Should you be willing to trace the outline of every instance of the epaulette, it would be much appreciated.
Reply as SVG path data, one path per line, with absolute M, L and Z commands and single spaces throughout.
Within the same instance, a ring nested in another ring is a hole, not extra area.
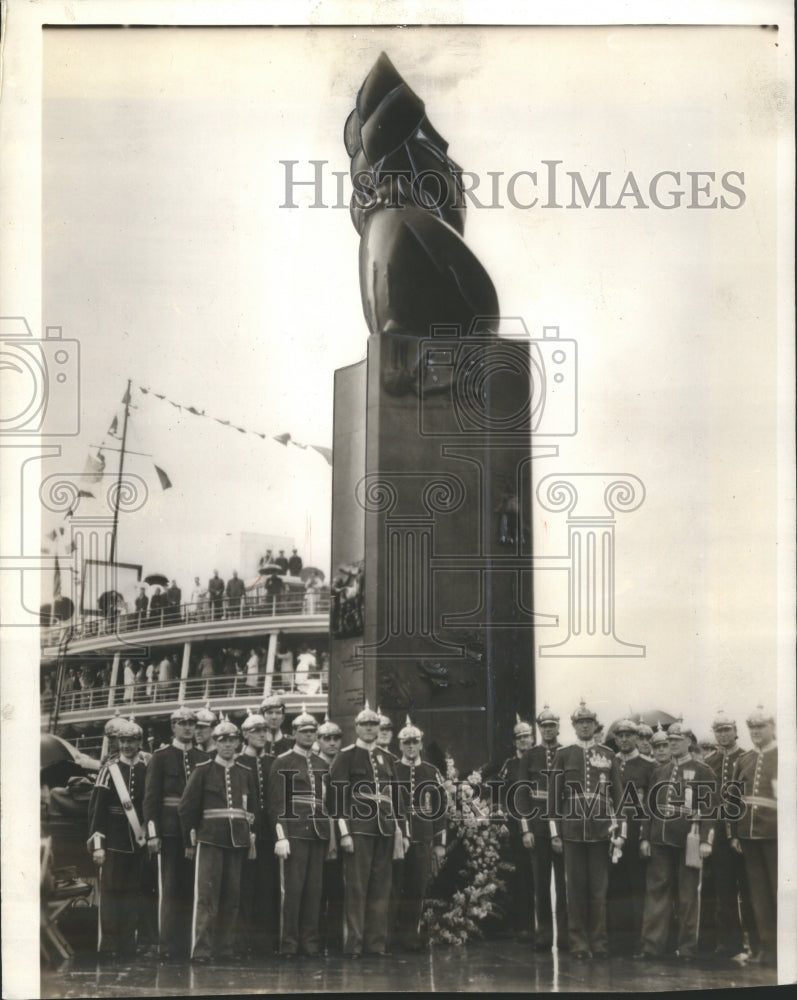
M 338 753 L 341 753 L 355 749 L 356 745 L 356 744 L 353 743 L 345 747 L 342 747 L 340 752 Z
M 109 780 L 110 774 L 107 763 L 102 765 L 100 771 L 99 771 L 95 780 L 95 787 L 100 787 L 108 789 L 110 788 Z
M 197 763 L 194 768 L 198 768 L 209 764 L 213 761 L 209 757 L 208 759 L 197 762 Z
M 152 756 L 154 756 L 159 753 L 169 748 L 172 744 L 162 744 L 154 750 Z
M 289 756 L 293 753 L 293 749 L 292 748 L 279 754 L 275 759 L 280 759 Z

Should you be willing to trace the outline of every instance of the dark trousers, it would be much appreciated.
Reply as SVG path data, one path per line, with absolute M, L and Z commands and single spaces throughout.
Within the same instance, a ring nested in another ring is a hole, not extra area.
M 760 947 L 743 857 L 731 849 L 729 840 L 724 836 L 718 836 L 715 840 L 709 864 L 713 873 L 715 892 L 716 949 L 727 955 L 737 955 L 743 948 L 745 930 L 748 936 L 751 949 L 756 953 Z
M 380 952 L 386 950 L 388 923 L 388 909 L 392 879 L 393 837 L 355 834 L 353 838 L 354 852 L 343 854 L 344 890 L 344 934 L 343 949 L 345 954 L 360 954 L 364 949 L 369 952 Z
M 420 928 L 424 897 L 430 874 L 432 846 L 429 842 L 411 843 L 404 859 L 393 863 L 393 875 L 394 881 L 392 898 L 393 910 L 390 922 L 392 933 L 392 939 L 399 948 L 414 949 L 421 945 Z
M 138 944 L 145 946 L 158 946 L 158 911 L 159 907 L 158 890 L 158 877 L 157 858 L 149 856 L 146 852 L 142 855 L 138 926 Z
M 314 955 L 319 953 L 319 925 L 324 857 L 328 848 L 327 842 L 317 839 L 290 839 L 290 856 L 280 863 L 280 891 L 281 905 L 280 928 L 280 954 L 296 954 L 299 949 L 305 954 Z
M 639 857 L 639 841 L 637 837 L 627 839 L 622 855 L 616 863 L 609 864 L 608 916 L 609 936 L 612 953 L 621 954 L 633 954 L 639 950 L 645 894 L 647 861 Z
M 104 953 L 119 953 L 123 955 L 134 955 L 136 950 L 136 933 L 139 909 L 142 855 L 140 851 L 125 853 L 107 850 L 105 863 L 102 868 L 100 892 L 101 940 L 98 950 Z
M 169 953 L 174 956 L 187 957 L 190 952 L 190 934 L 194 887 L 194 862 L 185 858 L 185 847 L 180 837 L 163 837 L 159 861 L 159 936 L 161 953 Z
M 777 840 L 745 839 L 741 841 L 748 885 L 750 890 L 752 906 L 761 947 L 767 957 L 774 960 L 776 955 L 777 941 L 777 895 L 778 873 L 778 847 Z
M 603 951 L 608 950 L 607 921 L 607 901 L 609 860 L 608 841 L 594 842 L 564 841 L 564 855 L 569 926 L 570 949 L 574 952 Z
M 551 873 L 553 869 L 556 905 L 557 948 L 565 950 L 568 946 L 568 923 L 564 859 L 562 855 L 552 852 L 550 836 L 535 836 L 535 844 L 532 854 L 536 927 L 535 943 L 542 948 L 551 946 L 553 942 L 553 911 L 551 895 Z
M 236 947 L 241 953 L 272 954 L 275 950 L 278 939 L 280 910 L 279 887 L 279 868 L 273 852 L 274 843 L 269 839 L 258 839 L 256 846 L 256 859 L 244 860 L 241 888 Z
M 342 951 L 343 931 L 343 868 L 342 857 L 324 862 L 323 871 L 320 929 L 323 948 Z
M 520 836 L 511 833 L 509 845 L 509 859 L 516 869 L 509 882 L 509 902 L 508 929 L 513 932 L 533 935 L 535 923 L 534 914 L 534 882 L 532 850 L 523 847 Z
M 200 842 L 196 849 L 196 897 L 194 902 L 191 958 L 233 958 L 236 924 L 239 906 L 242 868 L 247 849 L 239 848 L 226 848 Z
M 666 952 L 672 917 L 673 891 L 676 895 L 678 923 L 677 948 L 680 955 L 694 955 L 697 947 L 699 915 L 699 893 L 702 870 L 685 866 L 685 848 L 653 844 L 647 870 L 645 902 L 642 929 L 642 950 L 647 954 L 662 955 Z

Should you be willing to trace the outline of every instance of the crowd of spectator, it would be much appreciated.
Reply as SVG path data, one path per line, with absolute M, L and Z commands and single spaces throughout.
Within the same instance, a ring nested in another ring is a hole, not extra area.
M 326 590 L 321 572 L 313 569 L 303 575 L 303 562 L 295 547 L 288 558 L 281 549 L 275 557 L 270 549 L 259 561 L 257 578 L 247 585 L 235 569 L 225 582 L 216 569 L 204 586 L 200 577 L 195 575 L 188 601 L 184 605 L 182 588 L 172 579 L 167 588 L 155 583 L 150 592 L 142 585 L 134 604 L 137 628 L 183 621 L 223 620 L 263 612 L 281 613 L 294 612 L 313 614 L 320 610 L 319 598 Z M 117 604 L 111 614 L 129 614 L 126 606 L 121 610 Z
M 205 700 L 239 696 L 245 693 L 285 693 L 294 691 L 308 695 L 318 694 L 323 690 L 329 667 L 328 651 L 319 652 L 305 642 L 292 645 L 280 634 L 271 664 L 265 644 L 248 647 L 208 645 L 192 652 L 183 697 L 189 700 Z M 121 661 L 115 687 L 117 704 L 130 705 L 146 702 L 173 701 L 180 697 L 182 664 L 180 651 L 160 651 L 147 660 L 126 657 Z M 112 677 L 111 663 L 67 668 L 63 685 L 63 707 L 67 710 L 107 706 Z M 42 677 L 42 710 L 50 711 L 54 704 L 56 674 L 52 670 Z

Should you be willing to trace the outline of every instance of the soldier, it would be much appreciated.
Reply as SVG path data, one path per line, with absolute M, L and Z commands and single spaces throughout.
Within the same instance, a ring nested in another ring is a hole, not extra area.
M 379 747 L 395 761 L 398 758 L 391 748 L 391 744 L 394 732 L 392 721 L 387 716 L 382 713 L 380 708 L 376 708 L 379 716 L 379 727 L 376 742 Z
M 338 851 L 334 857 L 325 859 L 323 874 L 320 929 L 323 946 L 327 952 L 331 950 L 341 951 L 342 947 L 343 905 L 343 878 L 342 859 Z M 318 729 L 317 736 L 319 747 L 319 755 L 329 768 L 342 747 L 342 729 L 325 715 L 325 720 Z
M 394 886 L 395 912 L 392 922 L 395 941 L 399 948 L 409 951 L 421 951 L 425 946 L 421 937 L 420 928 L 424 898 L 429 879 L 436 876 L 445 858 L 447 799 L 442 777 L 434 765 L 421 761 L 422 731 L 411 723 L 408 715 L 406 725 L 398 734 L 401 756 L 394 765 L 401 804 L 401 811 L 409 820 L 410 845 L 403 859 L 395 862 L 393 874 L 398 884 Z
M 552 786 L 551 846 L 555 853 L 564 852 L 569 926 L 570 953 L 578 960 L 608 958 L 608 943 L 606 905 L 608 885 L 610 836 L 614 826 L 620 779 L 616 761 L 610 749 L 595 742 L 596 716 L 582 701 L 571 717 L 577 739 L 577 743 L 557 750 L 553 764 L 555 774 Z M 623 845 L 622 837 L 614 837 L 613 842 L 618 848 Z
M 184 849 L 177 807 L 187 782 L 197 766 L 208 759 L 208 755 L 193 746 L 196 718 L 193 711 L 182 705 L 171 714 L 171 725 L 174 738 L 171 744 L 154 752 L 147 768 L 144 801 L 144 816 L 149 854 L 158 856 L 159 922 L 160 955 L 162 959 L 188 957 L 190 946 L 190 920 L 193 903 L 194 866 Z
M 654 761 L 651 742 L 654 733 L 653 728 L 641 721 L 637 723 L 637 748 L 639 753 L 642 758 L 652 762 Z
M 668 763 L 671 759 L 671 752 L 666 732 L 659 724 L 656 729 L 651 738 L 651 749 L 655 765 L 658 766 Z
M 89 805 L 89 846 L 93 860 L 99 871 L 100 907 L 98 950 L 104 957 L 133 957 L 136 952 L 136 931 L 140 908 L 143 848 L 146 843 L 146 836 L 141 821 L 146 765 L 139 753 L 143 734 L 140 726 L 131 720 L 119 719 L 116 724 L 116 735 L 119 741 L 118 756 L 104 764 L 98 774 Z
M 649 817 L 643 821 L 640 835 L 642 855 L 649 857 L 642 928 L 642 949 L 636 956 L 642 959 L 661 957 L 666 950 L 672 915 L 672 895 L 676 894 L 678 919 L 677 956 L 681 962 L 691 962 L 695 958 L 698 940 L 700 879 L 702 862 L 712 854 L 716 801 L 713 772 L 703 763 L 695 760 L 688 752 L 692 732 L 681 722 L 671 724 L 667 734 L 672 756 L 671 762 L 657 767 L 651 777 L 651 794 L 649 800 Z M 694 855 L 689 837 L 699 839 L 698 857 Z
M 778 885 L 777 794 L 778 754 L 774 716 L 758 706 L 746 720 L 753 748 L 736 761 L 733 779 L 738 782 L 742 808 L 740 818 L 731 824 L 731 848 L 743 856 L 761 950 L 753 959 L 768 965 L 777 966 L 777 889 Z
M 392 760 L 376 743 L 380 717 L 366 705 L 355 719 L 356 742 L 340 751 L 331 764 L 330 804 L 332 813 L 337 822 L 344 867 L 344 956 L 360 958 L 364 951 L 377 955 L 387 954 L 388 914 L 391 885 L 391 864 L 395 853 L 401 855 L 409 845 L 406 823 L 401 828 L 391 795 L 395 774 Z
M 261 702 L 259 713 L 264 719 L 266 724 L 266 737 L 265 748 L 267 752 L 275 757 L 291 748 L 293 740 L 283 735 L 281 728 L 285 717 L 285 704 L 282 698 L 277 695 L 268 695 Z
M 212 735 L 212 731 L 218 723 L 218 719 L 216 715 L 210 708 L 210 702 L 207 702 L 204 708 L 201 708 L 195 711 L 196 721 L 195 738 L 197 747 L 209 756 L 214 755 L 216 750 Z
M 277 947 L 279 913 L 278 896 L 278 870 L 274 853 L 274 838 L 269 824 L 265 821 L 258 824 L 255 857 L 245 860 L 244 864 L 238 922 L 237 947 L 241 954 L 272 954 Z M 262 817 L 266 816 L 268 801 L 268 779 L 276 758 L 265 750 L 268 729 L 264 717 L 250 712 L 240 727 L 246 745 L 236 761 L 253 772 L 257 791 L 257 804 Z
M 533 727 L 516 715 L 516 724 L 513 730 L 514 754 L 504 762 L 499 772 L 500 787 L 503 811 L 507 817 L 510 837 L 509 846 L 511 860 L 515 867 L 516 875 L 510 884 L 511 912 L 508 923 L 517 941 L 531 941 L 534 934 L 534 881 L 532 863 L 533 834 L 529 832 L 530 798 L 527 770 L 527 755 L 534 742 Z
M 200 763 L 189 779 L 179 804 L 179 816 L 187 857 L 196 856 L 196 884 L 191 931 L 191 961 L 197 963 L 208 963 L 211 959 L 231 960 L 233 955 L 243 864 L 248 852 L 254 853 L 257 827 L 260 821 L 258 794 L 253 772 L 235 761 L 239 738 L 238 728 L 224 718 L 213 731 L 217 755 Z
M 706 762 L 715 775 L 720 804 L 710 865 L 713 874 L 714 892 L 714 916 L 716 932 L 716 955 L 720 958 L 738 957 L 743 962 L 748 957 L 744 949 L 744 938 L 740 916 L 740 904 L 753 951 L 757 951 L 757 939 L 743 863 L 739 854 L 730 847 L 731 834 L 729 818 L 725 815 L 725 803 L 730 797 L 729 784 L 733 777 L 734 767 L 745 752 L 738 746 L 736 722 L 720 711 L 711 724 L 717 747 L 716 751 L 707 757 Z M 704 894 L 702 902 L 707 902 Z
M 551 894 L 551 872 L 553 868 L 556 899 L 557 950 L 564 951 L 568 948 L 567 908 L 563 856 L 552 852 L 550 826 L 547 816 L 549 777 L 556 752 L 561 746 L 559 739 L 559 716 L 553 713 L 547 703 L 536 719 L 542 742 L 526 752 L 524 777 L 530 782 L 533 813 L 527 818 L 521 818 L 520 825 L 524 843 L 531 843 L 531 856 L 533 877 L 536 932 L 534 948 L 538 951 L 549 951 L 553 943 L 553 916 Z
M 640 936 L 644 899 L 647 861 L 640 854 L 640 833 L 652 773 L 656 765 L 641 756 L 637 744 L 637 724 L 630 719 L 623 719 L 616 723 L 614 736 L 618 747 L 616 759 L 620 775 L 620 804 L 618 819 L 622 825 L 621 835 L 626 839 L 621 851 L 613 852 L 609 878 L 608 912 L 611 949 L 613 953 L 632 955 L 640 950 Z
M 268 800 L 268 817 L 275 841 L 274 853 L 279 860 L 280 880 L 280 955 L 284 958 L 294 957 L 300 951 L 307 956 L 317 956 L 319 952 L 319 927 L 324 859 L 330 853 L 336 853 L 333 824 L 325 809 L 325 778 L 328 773 L 327 764 L 311 750 L 318 728 L 317 720 L 303 709 L 293 721 L 294 747 L 279 756 L 272 767 L 269 779 Z
M 119 708 L 117 708 L 113 717 L 106 722 L 103 733 L 103 741 L 100 764 L 103 765 L 119 756 L 119 732 L 120 724 L 125 721 L 122 717 Z

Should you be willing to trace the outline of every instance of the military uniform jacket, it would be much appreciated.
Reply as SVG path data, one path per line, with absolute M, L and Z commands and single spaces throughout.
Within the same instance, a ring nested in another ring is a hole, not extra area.
M 716 777 L 719 800 L 718 805 L 718 821 L 716 825 L 716 835 L 720 837 L 731 838 L 730 824 L 726 818 L 724 804 L 728 799 L 729 784 L 733 777 L 736 765 L 745 752 L 741 747 L 735 746 L 727 752 L 721 749 L 716 751 L 706 758 L 706 763 L 711 769 Z
M 275 757 L 289 750 L 293 747 L 293 740 L 278 731 L 278 735 L 276 739 L 273 738 L 273 734 L 269 731 L 265 746 L 265 752 Z
M 704 763 L 689 756 L 681 761 L 671 761 L 656 768 L 651 777 L 651 790 L 648 803 L 648 818 L 643 822 L 640 837 L 654 844 L 685 848 L 687 836 L 693 824 L 697 822 L 701 842 L 713 843 L 717 799 L 715 786 L 716 782 L 713 771 Z M 674 807 L 676 815 L 666 816 L 667 807 Z
M 607 839 L 615 819 L 615 811 L 619 797 L 620 777 L 615 756 L 609 748 L 601 744 L 593 743 L 586 747 L 580 744 L 575 744 L 559 749 L 554 757 L 553 770 L 560 773 L 554 774 L 550 788 L 551 812 L 551 835 L 578 842 L 595 842 Z
M 542 743 L 533 747 L 525 753 L 521 759 L 518 777 L 522 784 L 517 793 L 516 801 L 523 814 L 519 818 L 520 834 L 531 832 L 535 838 L 550 838 L 550 822 L 546 819 L 548 806 L 549 788 L 549 776 L 545 772 L 552 770 L 556 753 L 563 746 L 558 742 L 550 747 Z
M 226 766 L 217 759 L 200 763 L 192 775 L 179 802 L 179 816 L 185 846 L 204 843 L 224 848 L 241 848 L 250 846 L 250 832 L 256 832 L 259 822 L 258 794 L 253 771 L 235 761 Z
M 184 750 L 175 740 L 171 745 L 160 748 L 153 753 L 147 768 L 143 808 L 145 828 L 148 837 L 182 837 L 177 808 L 187 782 L 197 765 L 209 759 L 208 754 L 191 746 Z
M 97 833 L 102 839 L 102 849 L 125 853 L 135 853 L 139 848 L 116 789 L 109 767 L 110 762 L 117 765 L 129 794 L 129 798 L 141 822 L 143 810 L 146 764 L 137 754 L 131 765 L 121 758 L 115 758 L 100 769 L 90 798 L 88 818 L 89 843 Z
M 312 752 L 306 753 L 301 749 L 295 747 L 277 757 L 271 769 L 268 788 L 268 814 L 269 826 L 276 839 L 329 840 L 331 832 L 331 821 L 326 810 L 325 797 L 328 768 L 322 758 Z
M 268 800 L 268 781 L 270 773 L 276 758 L 265 751 L 258 756 L 244 751 L 236 758 L 237 763 L 253 772 L 257 789 L 257 799 L 258 807 L 261 818 L 267 816 Z M 260 822 L 258 830 L 258 839 L 272 843 L 271 831 L 268 822 Z
M 738 760 L 734 770 L 734 780 L 740 783 L 739 789 L 743 814 L 739 820 L 731 823 L 731 835 L 743 839 L 776 839 L 778 834 L 777 829 L 777 804 L 776 791 L 777 785 L 778 751 L 776 745 L 763 752 L 752 750 L 745 753 Z
M 343 748 L 333 760 L 330 770 L 330 784 L 328 794 L 328 806 L 330 813 L 337 822 L 341 836 L 358 834 L 374 836 L 390 836 L 394 834 L 398 819 L 398 813 L 393 799 L 395 772 L 393 759 L 373 743 L 372 748 L 358 740 L 355 744 Z
M 436 766 L 422 760 L 410 765 L 398 759 L 394 765 L 401 814 L 409 821 L 410 843 L 433 843 L 437 846 L 446 846 L 446 835 L 447 796 L 442 777 Z
M 620 792 L 618 810 L 618 818 L 621 824 L 620 834 L 632 841 L 639 841 L 652 774 L 656 768 L 654 764 L 639 754 L 638 749 L 626 757 L 619 753 L 615 756 L 620 778 Z M 633 786 L 633 792 L 629 791 L 629 786 Z

